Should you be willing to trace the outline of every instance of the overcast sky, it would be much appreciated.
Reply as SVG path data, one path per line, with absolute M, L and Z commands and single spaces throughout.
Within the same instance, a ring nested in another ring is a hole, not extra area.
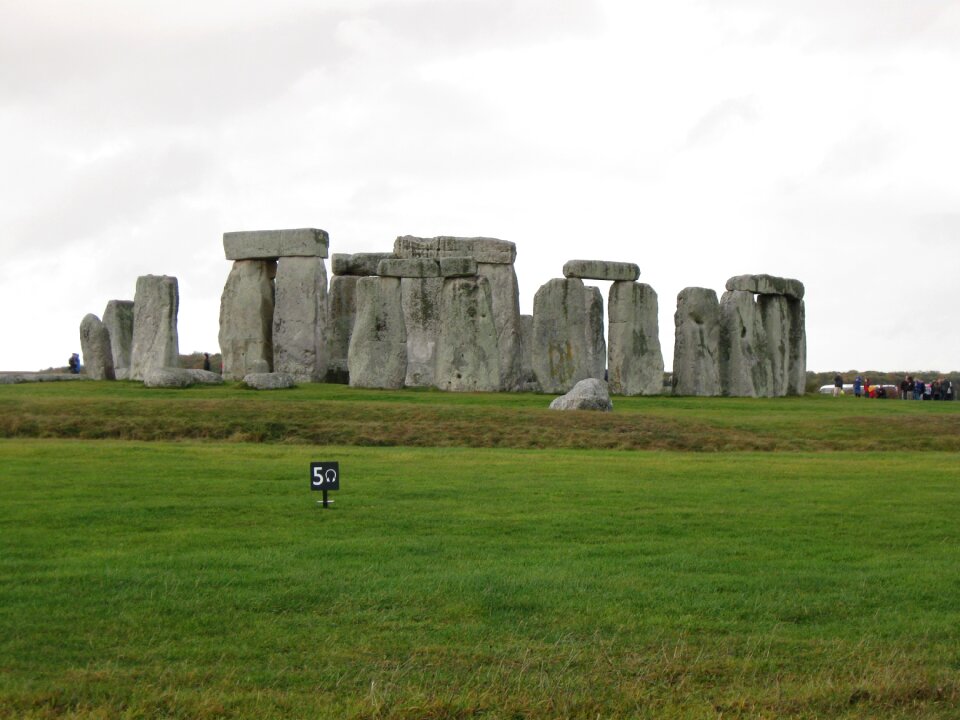
M 329 231 L 332 252 L 388 251 L 397 235 L 486 235 L 517 243 L 522 312 L 530 313 L 535 290 L 573 258 L 633 261 L 659 295 L 661 340 L 668 369 L 672 363 L 675 295 L 687 285 L 717 289 L 733 274 L 764 273 L 800 278 L 806 289 L 809 369 L 960 370 L 960 0 L 445 0 L 95 1 L 0 0 L 0 316 L 3 320 L 0 370 L 61 366 L 79 346 L 79 323 L 85 313 L 101 314 L 109 299 L 132 299 L 138 274 L 170 274 L 180 279 L 180 352 L 217 351 L 219 297 L 229 269 L 220 240 L 224 231 L 310 226 Z

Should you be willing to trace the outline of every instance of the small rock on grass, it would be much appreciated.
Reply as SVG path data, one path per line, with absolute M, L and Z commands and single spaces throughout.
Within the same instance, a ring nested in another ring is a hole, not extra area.
M 561 410 L 593 410 L 609 412 L 613 409 L 606 382 L 595 378 L 589 378 L 580 381 L 566 394 L 556 398 L 550 404 L 550 409 Z

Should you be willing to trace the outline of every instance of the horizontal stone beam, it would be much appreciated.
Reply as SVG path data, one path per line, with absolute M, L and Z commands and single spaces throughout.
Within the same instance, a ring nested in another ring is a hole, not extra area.
M 477 261 L 469 257 L 452 257 L 450 258 L 440 258 L 439 263 L 440 275 L 445 278 L 454 277 L 464 277 L 475 276 L 478 272 Z
M 223 234 L 223 242 L 226 260 L 267 259 L 275 259 L 280 257 L 297 256 L 328 258 L 329 237 L 326 231 L 312 228 L 272 230 L 229 232 Z
M 744 291 L 756 294 L 771 295 L 781 295 L 797 299 L 803 299 L 805 290 L 803 283 L 799 280 L 779 277 L 763 274 L 757 275 L 743 275 L 730 278 L 726 281 L 725 289 L 729 291 Z
M 364 253 L 346 254 L 336 253 L 331 256 L 332 274 L 342 276 L 372 276 L 377 275 L 377 271 L 380 261 L 394 258 L 393 253 Z
M 637 280 L 640 274 L 639 268 L 636 264 L 630 263 L 595 260 L 570 260 L 563 266 L 563 275 L 567 278 L 587 279 L 613 281 L 627 281 L 632 282 Z
M 382 277 L 411 278 L 419 278 L 440 277 L 439 264 L 436 259 L 424 258 L 394 258 L 381 260 L 378 265 L 377 274 Z
M 471 257 L 479 263 L 498 264 L 513 264 L 516 258 L 516 245 L 511 242 L 493 238 L 440 236 L 432 238 L 423 238 L 411 236 L 401 236 L 396 239 L 394 246 L 394 254 L 401 258 L 411 257 L 442 258 Z

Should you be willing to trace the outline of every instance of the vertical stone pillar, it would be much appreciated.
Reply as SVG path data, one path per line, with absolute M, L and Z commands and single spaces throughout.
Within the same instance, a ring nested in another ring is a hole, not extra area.
M 581 280 L 556 278 L 549 281 L 538 290 L 534 298 L 532 363 L 534 372 L 543 392 L 550 393 L 566 393 L 579 381 L 588 378 L 604 379 L 606 364 L 606 346 L 603 335 L 603 298 L 598 288 L 585 286 Z
M 327 340 L 328 361 L 327 382 L 344 384 L 349 381 L 348 362 L 349 347 L 356 314 L 356 289 L 359 276 L 335 275 L 330 280 L 328 301 Z
M 788 394 L 791 359 L 791 321 L 788 297 L 781 295 L 762 295 L 757 296 L 757 308 L 763 327 L 766 338 L 766 346 L 770 363 L 771 379 L 770 396 L 781 397 Z
M 496 391 L 500 389 L 501 373 L 499 366 L 500 357 L 496 325 L 492 308 L 491 291 L 488 280 L 483 277 L 451 277 L 443 281 L 440 304 L 436 367 L 436 386 L 442 390 L 455 391 Z
M 115 380 L 115 373 L 109 332 L 98 317 L 93 314 L 87 314 L 83 319 L 80 326 L 80 337 L 84 371 L 88 377 L 98 380 Z
M 687 287 L 678 294 L 675 318 L 675 338 L 673 376 L 673 394 L 678 395 L 715 396 L 720 394 L 719 357 L 719 304 L 716 293 L 709 288 Z
M 238 380 L 250 373 L 272 371 L 273 352 L 272 333 L 274 309 L 274 281 L 277 263 L 272 260 L 235 260 L 229 274 L 221 297 L 219 342 L 223 361 L 223 374 L 225 378 Z
M 356 317 L 349 347 L 348 360 L 349 381 L 351 386 L 396 389 L 403 387 L 407 365 L 406 336 L 402 310 L 400 277 L 362 277 L 357 282 L 357 302 Z
M 647 284 L 617 280 L 610 287 L 608 302 L 609 330 L 608 337 L 608 380 L 610 393 L 624 395 L 660 395 L 663 390 L 663 358 L 659 339 L 658 320 L 658 300 L 656 292 Z
M 279 259 L 276 272 L 272 338 L 274 371 L 288 373 L 299 382 L 319 382 L 324 380 L 327 370 L 326 326 L 327 322 L 327 278 L 324 259 L 320 257 L 287 256 Z
M 741 290 L 726 291 L 720 301 L 720 334 L 719 338 L 721 391 L 723 395 L 739 397 L 769 397 L 772 383 L 772 374 L 765 332 L 753 293 Z
M 802 396 L 806 390 L 806 375 L 807 369 L 806 358 L 807 348 L 805 328 L 805 305 L 804 300 L 791 296 L 788 300 L 789 324 L 790 329 L 789 340 L 789 361 L 787 369 L 787 394 L 792 395 Z
M 522 350 L 519 302 L 519 287 L 514 264 L 477 262 L 477 274 L 488 281 L 490 290 L 494 321 L 496 326 L 501 379 L 499 389 L 505 391 L 516 391 L 522 386 Z
M 525 390 L 539 389 L 533 369 L 533 315 L 521 315 L 521 369 L 522 373 L 521 378 L 522 383 L 521 388 Z
M 179 297 L 176 277 L 145 275 L 137 279 L 134 303 L 134 314 L 130 374 L 131 379 L 142 380 L 146 371 L 157 368 L 179 366 L 179 354 L 177 320 Z
M 131 356 L 133 333 L 134 301 L 109 300 L 103 314 L 102 322 L 109 333 L 114 369 L 129 371 Z
M 437 345 L 441 327 L 441 291 L 444 285 L 443 277 L 402 277 L 400 281 L 403 316 L 406 335 L 407 351 L 406 374 L 404 384 L 408 387 L 432 387 L 435 383 L 435 367 L 437 360 Z

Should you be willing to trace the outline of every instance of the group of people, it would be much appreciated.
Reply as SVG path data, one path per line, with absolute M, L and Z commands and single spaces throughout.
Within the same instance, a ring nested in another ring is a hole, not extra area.
M 877 384 L 872 384 L 869 378 L 857 375 L 853 382 L 853 393 L 855 397 L 883 398 L 890 397 L 892 393 L 901 400 L 955 400 L 955 395 L 954 383 L 948 378 L 939 378 L 928 383 L 921 379 L 908 375 L 896 386 Z M 834 396 L 842 395 L 844 383 L 842 375 L 838 373 L 834 379 Z

